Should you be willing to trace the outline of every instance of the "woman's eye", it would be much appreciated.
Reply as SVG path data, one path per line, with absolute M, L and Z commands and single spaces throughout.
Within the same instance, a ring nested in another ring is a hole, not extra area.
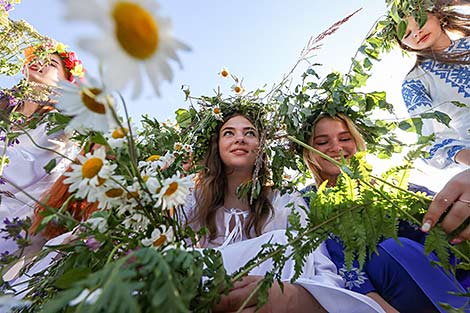
M 252 137 L 256 137 L 256 133 L 252 130 L 248 131 L 247 131 L 245 135 L 248 136 Z
M 344 137 L 346 138 L 341 138 L 340 141 L 349 141 L 353 138 L 349 137 Z
M 223 136 L 233 136 L 233 132 L 228 130 L 223 132 Z
M 406 39 L 410 36 L 411 32 L 411 31 L 408 31 L 403 38 L 404 39 Z
M 315 144 L 320 146 L 323 145 L 327 144 L 329 142 L 327 141 L 318 141 L 320 142 L 316 142 Z

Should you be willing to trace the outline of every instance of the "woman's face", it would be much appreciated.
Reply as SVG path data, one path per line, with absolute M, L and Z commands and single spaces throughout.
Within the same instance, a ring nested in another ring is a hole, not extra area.
M 251 122 L 246 118 L 242 116 L 235 116 L 227 121 L 221 128 L 219 132 L 219 154 L 226 171 L 232 171 L 238 169 L 252 170 L 255 163 L 260 142 L 259 141 L 259 135 L 257 130 Z
M 357 151 L 356 143 L 351 133 L 343 121 L 325 117 L 318 121 L 314 129 L 313 147 L 332 158 L 340 162 L 342 155 L 346 160 L 352 157 Z M 340 169 L 334 164 L 318 155 L 313 156 L 319 166 L 321 177 L 335 182 L 337 177 L 340 173 Z
M 26 76 L 28 80 L 34 82 L 51 86 L 57 86 L 60 79 L 61 80 L 67 80 L 66 76 L 65 65 L 62 59 L 56 54 L 50 54 L 50 61 L 45 64 L 32 63 L 27 67 L 25 68 Z
M 414 50 L 420 51 L 420 50 L 432 48 L 432 49 L 439 50 L 446 48 L 450 44 L 450 40 L 444 31 L 441 27 L 439 19 L 433 14 L 428 13 L 427 21 L 421 29 L 419 27 L 415 19 L 411 16 L 407 18 L 408 24 L 405 34 L 402 40 L 401 40 L 403 44 Z

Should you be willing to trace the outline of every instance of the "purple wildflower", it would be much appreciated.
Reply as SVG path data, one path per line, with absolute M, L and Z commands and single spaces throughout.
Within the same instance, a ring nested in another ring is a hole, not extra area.
M 95 236 L 91 236 L 87 238 L 85 242 L 86 246 L 93 252 L 96 252 L 101 246 L 103 244 L 94 237 Z

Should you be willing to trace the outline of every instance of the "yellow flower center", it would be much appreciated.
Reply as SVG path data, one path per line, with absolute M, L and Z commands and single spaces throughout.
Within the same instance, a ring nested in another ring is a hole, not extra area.
M 153 155 L 149 156 L 146 160 L 148 162 L 158 161 L 161 157 L 160 155 Z
M 97 175 L 101 169 L 103 165 L 103 161 L 99 158 L 95 157 L 88 160 L 83 164 L 82 169 L 82 176 L 85 178 L 91 179 Z
M 95 98 L 90 96 L 90 95 L 82 91 L 80 93 L 83 104 L 91 111 L 95 113 L 101 114 L 105 114 L 105 107 L 102 103 L 95 101 Z M 99 95 L 102 91 L 96 88 L 92 88 L 88 90 L 95 96 Z
M 139 195 L 140 194 L 136 191 L 132 192 L 128 192 L 127 195 L 127 199 L 129 199 L 129 200 L 133 198 L 136 199 L 137 199 Z
M 154 241 L 153 245 L 156 247 L 158 247 L 165 243 L 167 239 L 166 235 L 162 234 L 158 239 Z
M 117 128 L 119 129 L 115 129 L 112 133 L 112 138 L 115 139 L 120 139 L 125 137 L 129 130 L 127 129 L 129 128 Z
M 213 109 L 213 113 L 216 114 L 220 114 L 221 113 L 221 109 L 217 107 Z
M 114 189 L 107 190 L 105 193 L 106 196 L 110 198 L 115 198 L 119 197 L 123 195 L 123 190 L 120 188 L 112 188 Z
M 174 148 L 175 148 L 176 151 L 180 151 L 182 149 L 182 145 L 178 143 L 176 143 Z
M 123 50 L 131 56 L 137 59 L 144 60 L 153 56 L 158 49 L 159 41 L 159 35 L 158 26 L 154 18 L 148 11 L 138 4 L 125 1 L 118 1 L 114 7 L 112 13 L 115 23 L 115 31 L 117 39 Z
M 147 182 L 149 178 L 149 176 L 148 175 L 144 175 L 142 178 L 144 182 Z
M 178 188 L 178 184 L 177 182 L 174 182 L 170 183 L 170 184 L 166 190 L 164 194 L 164 196 L 170 196 L 175 193 Z
M 224 71 L 223 69 L 220 73 L 221 76 L 225 78 L 229 76 L 229 72 L 228 71 L 224 69 Z
M 235 93 L 240 93 L 242 90 L 243 89 L 239 86 L 235 86 L 234 89 Z

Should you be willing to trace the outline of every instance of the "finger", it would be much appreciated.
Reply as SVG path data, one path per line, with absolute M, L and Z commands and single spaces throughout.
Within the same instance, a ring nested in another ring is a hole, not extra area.
M 457 237 L 453 239 L 452 243 L 457 244 L 458 244 L 466 240 L 470 240 L 470 226 L 467 226 L 463 231 L 459 233 Z
M 422 231 L 427 232 L 436 224 L 440 217 L 459 196 L 455 189 L 451 188 L 446 188 L 447 184 L 443 190 L 436 195 L 430 205 L 426 213 L 423 218 L 423 223 L 421 229 Z
M 259 276 L 249 275 L 251 276 L 246 276 L 244 277 L 240 280 L 235 282 L 233 287 L 232 289 L 242 288 L 246 286 L 255 282 L 256 283 L 263 277 Z
M 220 301 L 213 306 L 213 311 L 218 312 L 237 311 L 248 297 L 250 296 L 253 290 L 256 286 L 256 284 L 250 284 L 244 288 L 240 288 L 230 291 L 228 295 L 223 295 Z M 257 304 L 257 296 L 253 295 L 248 301 L 247 306 L 252 306 Z
M 457 235 L 457 232 L 461 233 L 462 230 L 458 228 L 466 228 L 468 225 L 467 217 L 468 219 L 470 216 L 470 204 L 459 201 L 456 201 L 451 208 L 443 220 L 442 219 L 441 225 L 444 231 L 449 234 L 454 233 L 450 235 Z
M 254 306 L 249 307 L 245 308 L 240 312 L 245 313 L 252 313 L 256 312 L 256 307 Z M 239 311 L 237 310 L 238 311 L 226 312 L 227 313 L 235 313 Z

